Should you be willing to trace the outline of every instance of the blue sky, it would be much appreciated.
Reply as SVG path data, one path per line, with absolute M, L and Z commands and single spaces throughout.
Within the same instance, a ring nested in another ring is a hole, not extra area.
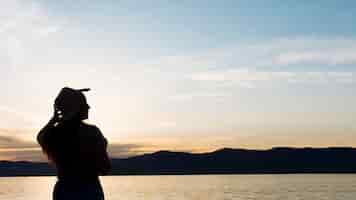
M 100 127 L 111 142 L 111 152 L 113 156 L 162 149 L 193 151 L 208 151 L 223 147 L 268 148 L 275 146 L 355 146 L 356 127 L 352 120 L 356 110 L 355 102 L 356 76 L 356 27 L 352 24 L 356 14 L 356 3 L 349 1 L 276 1 L 134 1 L 68 1 L 23 0 L 5 1 L 0 11 L 0 88 L 3 92 L 0 99 L 0 146 L 3 159 L 33 159 L 38 149 L 33 143 L 36 133 L 50 117 L 54 98 L 62 87 L 67 86 L 76 88 L 89 87 L 93 89 L 87 96 L 92 107 L 90 121 Z

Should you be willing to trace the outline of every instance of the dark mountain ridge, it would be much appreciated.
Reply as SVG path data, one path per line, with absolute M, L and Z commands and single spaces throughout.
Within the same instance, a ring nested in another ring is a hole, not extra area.
M 346 147 L 316 148 L 299 148 L 277 147 L 267 150 L 254 150 L 225 148 L 207 153 L 190 153 L 182 152 L 162 151 L 125 158 L 113 158 L 111 175 L 141 175 L 176 174 L 251 174 L 274 173 L 356 173 L 356 148 Z M 7 161 L 0 161 L 0 176 L 30 176 L 55 175 L 55 169 L 46 163 L 41 163 L 22 161 L 15 162 Z

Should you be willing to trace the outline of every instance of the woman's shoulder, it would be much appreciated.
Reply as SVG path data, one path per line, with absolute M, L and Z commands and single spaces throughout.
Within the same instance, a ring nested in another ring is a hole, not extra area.
M 86 138 L 85 141 L 89 144 L 94 144 L 99 145 L 103 144 L 106 147 L 108 143 L 107 140 L 101 132 L 99 128 L 96 125 L 85 123 L 82 124 L 82 129 L 80 134 L 82 138 Z
M 86 129 L 84 130 L 95 131 L 100 131 L 98 127 L 96 125 L 88 123 L 89 122 L 84 122 L 84 120 L 81 124 L 81 128 Z
M 86 135 L 88 136 L 92 136 L 97 138 L 98 137 L 102 137 L 102 134 L 100 130 L 96 125 L 90 124 L 86 122 L 83 122 L 81 126 L 81 132 Z

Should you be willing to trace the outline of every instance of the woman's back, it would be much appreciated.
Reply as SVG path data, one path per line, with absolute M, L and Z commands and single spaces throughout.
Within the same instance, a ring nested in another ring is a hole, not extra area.
M 88 91 L 88 89 L 80 90 L 76 90 L 69 88 L 63 88 L 55 100 L 54 109 L 55 107 L 54 115 L 44 128 L 37 134 L 37 139 L 43 150 L 47 155 L 49 159 L 55 166 L 57 170 L 57 181 L 53 191 L 53 200 L 69 200 L 73 199 L 92 200 L 104 200 L 104 194 L 99 179 L 99 175 L 105 175 L 109 172 L 111 165 L 107 150 L 107 140 L 96 126 L 85 124 L 82 120 L 88 119 L 88 111 L 90 107 L 87 103 L 82 91 Z
M 53 200 L 104 200 L 104 193 L 99 179 L 94 179 L 89 181 L 85 181 L 68 179 L 59 179 L 56 183 L 53 192 Z
M 52 158 L 56 165 L 57 171 L 57 175 L 59 179 L 77 179 L 88 180 L 96 178 L 97 176 L 106 174 L 110 168 L 110 162 L 106 151 L 107 145 L 107 140 L 96 126 L 86 124 L 80 121 L 78 124 L 66 125 L 68 126 L 53 129 L 52 133 L 47 136 L 44 140 L 44 142 L 47 146 L 49 156 Z

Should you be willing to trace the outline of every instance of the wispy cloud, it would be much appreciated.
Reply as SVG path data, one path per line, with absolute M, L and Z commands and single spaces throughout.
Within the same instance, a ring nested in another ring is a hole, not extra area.
M 7 136 L 1 135 L 0 138 L 0 150 L 3 149 L 11 149 L 24 148 L 28 148 L 39 147 L 33 143 L 26 141 L 24 141 L 12 136 Z
M 332 38 L 300 37 L 298 38 L 282 38 L 256 43 L 248 43 L 218 48 L 206 49 L 185 55 L 166 56 L 153 63 L 147 63 L 146 67 L 158 68 L 162 71 L 176 69 L 175 76 L 177 77 L 181 75 L 189 80 L 222 83 L 232 83 L 238 86 L 248 88 L 254 88 L 260 83 L 284 82 L 291 83 L 332 83 L 336 84 L 345 83 L 355 83 L 355 69 L 349 66 L 348 70 L 336 68 L 334 65 L 350 65 L 356 63 L 356 39 L 352 38 Z M 182 99 L 191 98 L 193 95 L 179 94 L 171 98 Z M 195 92 L 198 95 L 203 91 Z
M 255 87 L 259 82 L 264 84 L 274 82 L 299 83 L 354 83 L 356 80 L 356 78 L 353 72 L 340 72 L 310 71 L 304 72 L 282 71 L 272 71 L 252 70 L 245 68 L 247 69 L 237 69 L 221 70 L 211 71 L 194 74 L 190 77 L 194 81 L 224 82 L 235 83 L 242 87 Z
M 8 65 L 15 67 L 24 64 L 27 56 L 27 47 L 30 46 L 32 52 L 36 49 L 30 43 L 42 41 L 51 34 L 56 32 L 61 29 L 59 25 L 54 24 L 45 9 L 38 3 L 34 1 L 27 1 L 13 0 L 11 1 L 1 1 L 0 14 L 0 43 L 3 45 L 0 49 L 0 55 L 7 57 L 7 62 L 3 60 L 0 64 Z
M 15 110 L 9 106 L 0 106 L 0 114 L 1 118 L 0 125 L 0 130 L 9 129 L 7 130 L 14 129 L 22 129 L 27 130 L 37 128 L 41 125 L 41 117 L 39 117 L 35 114 L 32 114 L 22 111 Z
M 285 67 L 291 64 L 302 64 L 306 67 L 312 68 L 317 64 L 329 65 L 342 64 L 352 64 L 356 63 L 356 38 L 343 38 L 335 37 L 331 38 L 301 37 L 296 38 L 278 38 L 267 41 L 262 41 L 233 44 L 223 47 L 197 50 L 188 54 L 165 56 L 151 63 L 147 62 L 144 66 L 160 67 L 169 69 L 174 68 L 182 70 L 186 69 L 195 70 L 205 68 L 248 68 L 281 67 Z
M 43 154 L 41 149 L 38 144 L 33 141 L 31 142 L 22 140 L 16 137 L 0 135 L 0 160 L 20 160 L 41 161 L 45 161 L 46 157 Z M 112 143 L 109 141 L 108 151 L 111 158 L 119 158 L 132 156 L 140 154 L 147 152 L 145 149 L 150 146 L 139 144 L 132 144 Z M 0 134 L 5 131 L 0 130 Z
M 114 144 L 109 144 L 108 150 L 110 157 L 115 158 L 121 158 L 128 157 L 145 153 L 145 148 L 149 146 L 148 145 L 136 144 L 128 144 L 116 143 L 112 143 Z
M 355 82 L 355 75 L 356 69 L 351 65 L 356 63 L 356 38 L 328 37 L 298 37 L 296 38 L 277 38 L 269 41 L 265 41 L 236 44 L 224 47 L 197 50 L 188 54 L 181 54 L 162 56 L 156 60 L 138 64 L 146 70 L 153 69 L 151 74 L 157 74 L 171 81 L 198 81 L 233 84 L 246 88 L 254 88 L 260 83 L 284 82 L 291 83 L 328 83 L 332 84 L 349 83 Z M 176 99 L 191 98 L 193 95 L 185 94 L 178 94 L 172 97 Z M 206 91 L 194 91 L 195 96 L 210 93 Z M 218 94 L 213 91 L 213 95 Z
M 282 39 L 270 42 L 272 43 L 261 45 L 266 46 L 267 52 L 271 57 L 273 64 L 282 65 L 296 64 L 300 63 L 313 65 L 314 64 L 334 65 L 343 64 L 351 64 L 356 63 L 356 38 L 348 38 L 336 37 L 332 38 L 320 37 L 319 38 L 313 37 L 299 37 L 301 38 L 289 39 Z
M 213 98 L 223 98 L 227 96 L 226 94 L 220 93 L 215 93 L 212 92 L 208 93 L 192 93 L 178 94 L 171 96 L 168 97 L 169 100 L 176 101 L 183 101 L 192 100 L 198 98 L 204 100 L 202 99 Z
M 276 59 L 278 63 L 283 64 L 289 64 L 302 63 L 300 62 L 307 63 L 305 62 L 313 63 L 336 64 L 348 64 L 355 63 L 356 61 L 356 48 L 352 48 L 346 49 L 348 48 L 344 49 L 336 49 L 326 50 L 322 49 L 310 51 L 309 50 L 303 51 L 293 51 L 293 50 L 288 52 L 279 54 Z

